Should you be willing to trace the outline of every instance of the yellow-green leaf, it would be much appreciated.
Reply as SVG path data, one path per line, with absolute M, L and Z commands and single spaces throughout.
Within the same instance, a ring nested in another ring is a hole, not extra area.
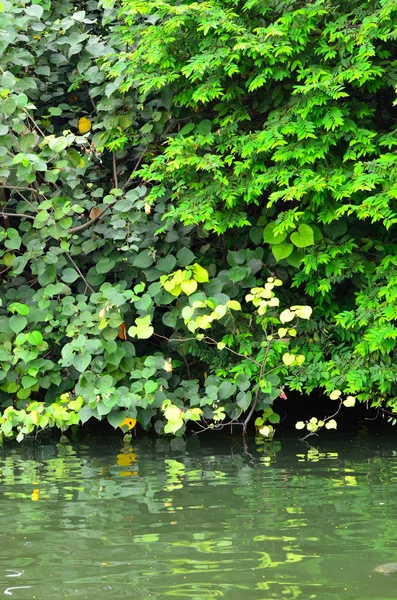
M 332 419 L 325 423 L 325 428 L 328 429 L 337 429 L 337 424 L 336 420 Z
M 288 353 L 286 353 L 282 356 L 282 360 L 285 365 L 288 366 L 292 365 L 295 361 L 295 355 Z
M 331 400 L 336 400 L 341 396 L 342 392 L 339 390 L 333 390 L 335 391 L 331 392 L 330 397 Z
M 284 325 L 284 323 L 292 321 L 295 317 L 295 313 L 289 309 L 285 309 L 280 315 L 279 318 L 282 324 L 283 323 Z
M 231 300 L 227 302 L 227 307 L 233 310 L 241 310 L 241 306 L 239 302 L 234 300 Z
M 356 398 L 352 396 L 348 396 L 343 402 L 343 405 L 346 407 L 352 407 L 354 406 L 356 402 Z
M 182 282 L 181 281 L 180 287 L 183 292 L 187 295 L 189 296 L 194 293 L 197 289 L 198 283 L 197 285 L 197 281 L 190 279 Z

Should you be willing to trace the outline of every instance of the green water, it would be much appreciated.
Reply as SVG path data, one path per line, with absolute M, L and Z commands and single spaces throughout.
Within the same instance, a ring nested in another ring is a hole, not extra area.
M 99 443 L 21 447 L 4 450 L 0 462 L 0 596 L 22 599 L 57 600 L 64 598 L 98 600 L 125 598 L 258 599 L 379 600 L 397 598 L 397 573 L 387 576 L 374 572 L 376 565 L 397 561 L 397 443 L 383 438 L 346 440 L 335 437 L 317 450 L 292 441 L 265 446 L 249 440 L 245 448 L 239 437 L 223 441 L 204 438 L 173 442 L 143 440 L 125 448 L 117 441 Z

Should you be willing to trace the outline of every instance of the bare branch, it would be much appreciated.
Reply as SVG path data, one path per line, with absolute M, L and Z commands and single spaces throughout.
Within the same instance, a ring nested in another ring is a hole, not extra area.
M 115 153 L 114 152 L 112 156 L 113 168 L 113 174 L 114 184 L 114 188 L 118 189 L 118 182 L 117 169 L 117 165 Z
M 18 213 L 11 213 L 0 211 L 0 216 L 5 217 L 10 217 L 14 216 L 16 217 L 25 218 L 33 220 L 36 218 L 34 217 L 29 215 Z
M 95 290 L 90 286 L 85 277 L 78 266 L 72 258 L 70 254 L 67 252 L 65 253 L 67 257 L 71 262 L 72 263 L 79 274 L 81 278 L 82 278 L 88 289 L 93 293 L 95 293 Z

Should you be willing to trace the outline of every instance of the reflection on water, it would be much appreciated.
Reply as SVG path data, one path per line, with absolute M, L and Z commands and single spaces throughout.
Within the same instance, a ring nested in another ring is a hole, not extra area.
M 3 450 L 0 462 L 0 508 L 2 519 L 0 534 L 0 594 L 23 600 L 37 600 L 133 598 L 141 600 L 166 598 L 213 599 L 253 599 L 384 600 L 396 597 L 397 573 L 374 572 L 376 566 L 397 561 L 397 453 L 393 442 L 371 443 L 335 441 L 333 448 L 314 449 L 298 443 L 242 443 L 241 438 L 225 441 L 195 438 L 187 441 L 144 440 L 134 445 L 78 445 L 26 446 Z

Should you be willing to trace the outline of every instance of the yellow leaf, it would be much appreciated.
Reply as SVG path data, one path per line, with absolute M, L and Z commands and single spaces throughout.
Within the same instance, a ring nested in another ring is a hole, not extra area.
M 343 405 L 346 407 L 352 407 L 354 406 L 356 401 L 355 397 L 351 396 L 349 396 L 343 401 Z
M 278 333 L 279 337 L 282 338 L 286 335 L 287 331 L 288 331 L 287 328 L 279 328 Z
M 334 390 L 330 395 L 330 399 L 332 400 L 336 400 L 341 396 L 342 392 L 339 390 Z
M 36 425 L 38 424 L 38 419 L 39 415 L 37 410 L 32 410 L 30 414 L 31 414 L 31 418 L 33 423 Z
M 274 429 L 272 426 L 266 425 L 259 429 L 258 428 L 258 432 L 265 437 L 271 437 L 274 433 Z
M 292 321 L 295 317 L 295 313 L 290 310 L 291 309 L 287 309 L 283 311 L 282 312 L 279 317 L 281 322 L 281 323 L 285 324 L 284 323 Z
M 92 125 L 91 120 L 85 117 L 83 117 L 79 119 L 78 126 L 79 133 L 84 134 L 90 131 Z
M 285 365 L 288 366 L 292 365 L 295 361 L 295 356 L 292 354 L 286 353 L 282 356 L 282 360 Z
M 309 306 L 295 306 L 290 309 L 295 310 L 296 314 L 299 318 L 306 319 L 310 319 L 312 312 L 312 308 Z
M 166 372 L 172 372 L 173 368 L 172 367 L 172 360 L 173 359 L 169 358 L 168 359 L 164 361 L 164 367 L 163 367 Z
M 182 290 L 185 294 L 189 296 L 196 291 L 198 285 L 196 280 L 190 279 L 182 282 L 181 282 L 180 286 Z
M 122 428 L 125 426 L 128 428 L 128 431 L 133 429 L 134 428 L 136 424 L 136 420 L 131 418 L 126 418 L 120 423 L 119 427 Z
M 332 419 L 331 420 L 325 423 L 325 428 L 328 429 L 337 429 L 337 424 L 336 420 Z
M 304 429 L 305 427 L 305 423 L 302 421 L 300 421 L 295 424 L 295 428 L 298 430 Z

